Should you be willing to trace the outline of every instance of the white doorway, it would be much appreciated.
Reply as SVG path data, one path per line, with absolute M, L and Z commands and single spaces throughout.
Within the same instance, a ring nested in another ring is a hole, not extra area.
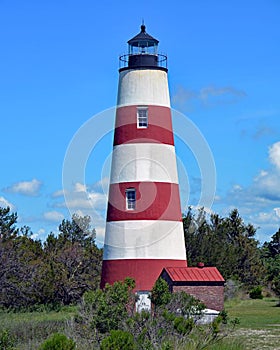
M 151 309 L 151 305 L 150 292 L 148 291 L 140 291 L 136 292 L 138 299 L 136 303 L 136 310 L 137 312 L 146 311 L 150 311 Z

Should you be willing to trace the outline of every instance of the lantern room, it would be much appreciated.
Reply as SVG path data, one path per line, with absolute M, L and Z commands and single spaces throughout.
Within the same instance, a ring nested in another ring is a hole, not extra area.
M 140 33 L 128 41 L 129 49 L 129 54 L 132 55 L 146 54 L 155 55 L 157 54 L 158 45 L 159 41 L 151 36 L 146 32 L 146 28 L 144 24 L 142 24 Z
M 151 36 L 146 31 L 146 26 L 142 23 L 140 33 L 128 41 L 128 54 L 120 56 L 120 70 L 126 69 L 143 68 L 148 68 L 163 69 L 167 71 L 167 57 L 164 55 L 158 53 L 158 45 L 159 41 Z

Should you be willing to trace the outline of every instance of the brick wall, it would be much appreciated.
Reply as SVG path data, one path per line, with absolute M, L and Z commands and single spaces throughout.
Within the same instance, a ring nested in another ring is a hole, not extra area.
M 224 309 L 224 286 L 205 286 L 177 286 L 173 285 L 173 292 L 183 291 L 193 296 L 201 301 L 205 304 L 207 308 L 214 309 L 220 311 Z

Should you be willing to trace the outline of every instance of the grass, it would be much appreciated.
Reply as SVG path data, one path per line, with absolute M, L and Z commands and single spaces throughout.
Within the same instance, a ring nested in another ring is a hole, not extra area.
M 230 318 L 238 318 L 241 322 L 236 328 L 233 334 L 211 348 L 211 350 L 280 350 L 280 307 L 276 307 L 278 300 L 274 298 L 266 298 L 262 300 L 254 300 L 250 299 L 246 300 L 234 299 L 226 302 L 225 307 Z M 75 313 L 76 307 L 67 307 L 58 312 L 51 311 L 16 313 L 0 311 L 0 331 L 7 328 L 11 335 L 16 337 L 17 341 L 16 348 L 22 350 L 35 350 L 50 335 L 55 332 L 60 332 L 65 333 L 65 324 Z
M 280 349 L 280 307 L 277 307 L 278 299 L 274 298 L 266 298 L 262 300 L 254 300 L 250 299 L 246 300 L 235 299 L 225 303 L 225 309 L 227 310 L 229 317 L 233 318 L 237 317 L 240 321 L 240 322 L 235 331 L 233 337 L 240 340 L 244 343 L 245 349 L 252 350 L 275 350 Z
M 225 339 L 210 347 L 209 350 L 244 350 L 244 347 L 243 342 L 237 339 Z
M 19 313 L 0 311 L 0 331 L 5 329 L 8 330 L 11 335 L 17 339 L 17 348 L 21 350 L 33 350 L 37 349 L 41 342 L 51 335 L 52 333 L 65 330 L 65 322 L 73 316 L 75 312 L 75 308 L 71 307 L 67 307 L 58 312 L 54 311 L 30 312 Z

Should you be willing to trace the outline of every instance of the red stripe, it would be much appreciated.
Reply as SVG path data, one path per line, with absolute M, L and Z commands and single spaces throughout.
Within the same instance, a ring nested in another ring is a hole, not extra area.
M 117 108 L 116 117 L 114 141 L 114 145 L 117 145 L 125 143 L 160 143 L 174 145 L 174 139 L 172 127 L 171 114 L 170 108 L 161 106 L 148 106 L 148 128 L 137 129 L 137 106 L 126 106 Z
M 179 184 L 158 182 L 159 183 L 149 182 L 126 182 L 128 183 L 111 184 L 109 191 L 109 198 L 107 214 L 107 221 L 140 220 L 159 220 L 182 221 L 182 216 L 180 204 L 179 189 Z M 136 188 L 136 210 L 126 210 L 126 204 L 125 191 L 129 188 Z
M 147 291 L 151 290 L 157 279 L 162 271 L 164 267 L 187 267 L 187 263 L 186 260 L 158 259 L 122 259 L 118 260 L 103 260 L 102 268 L 101 285 L 103 289 L 106 283 L 112 284 L 116 281 L 123 281 L 127 277 L 135 278 L 136 286 L 135 290 L 147 290 Z

